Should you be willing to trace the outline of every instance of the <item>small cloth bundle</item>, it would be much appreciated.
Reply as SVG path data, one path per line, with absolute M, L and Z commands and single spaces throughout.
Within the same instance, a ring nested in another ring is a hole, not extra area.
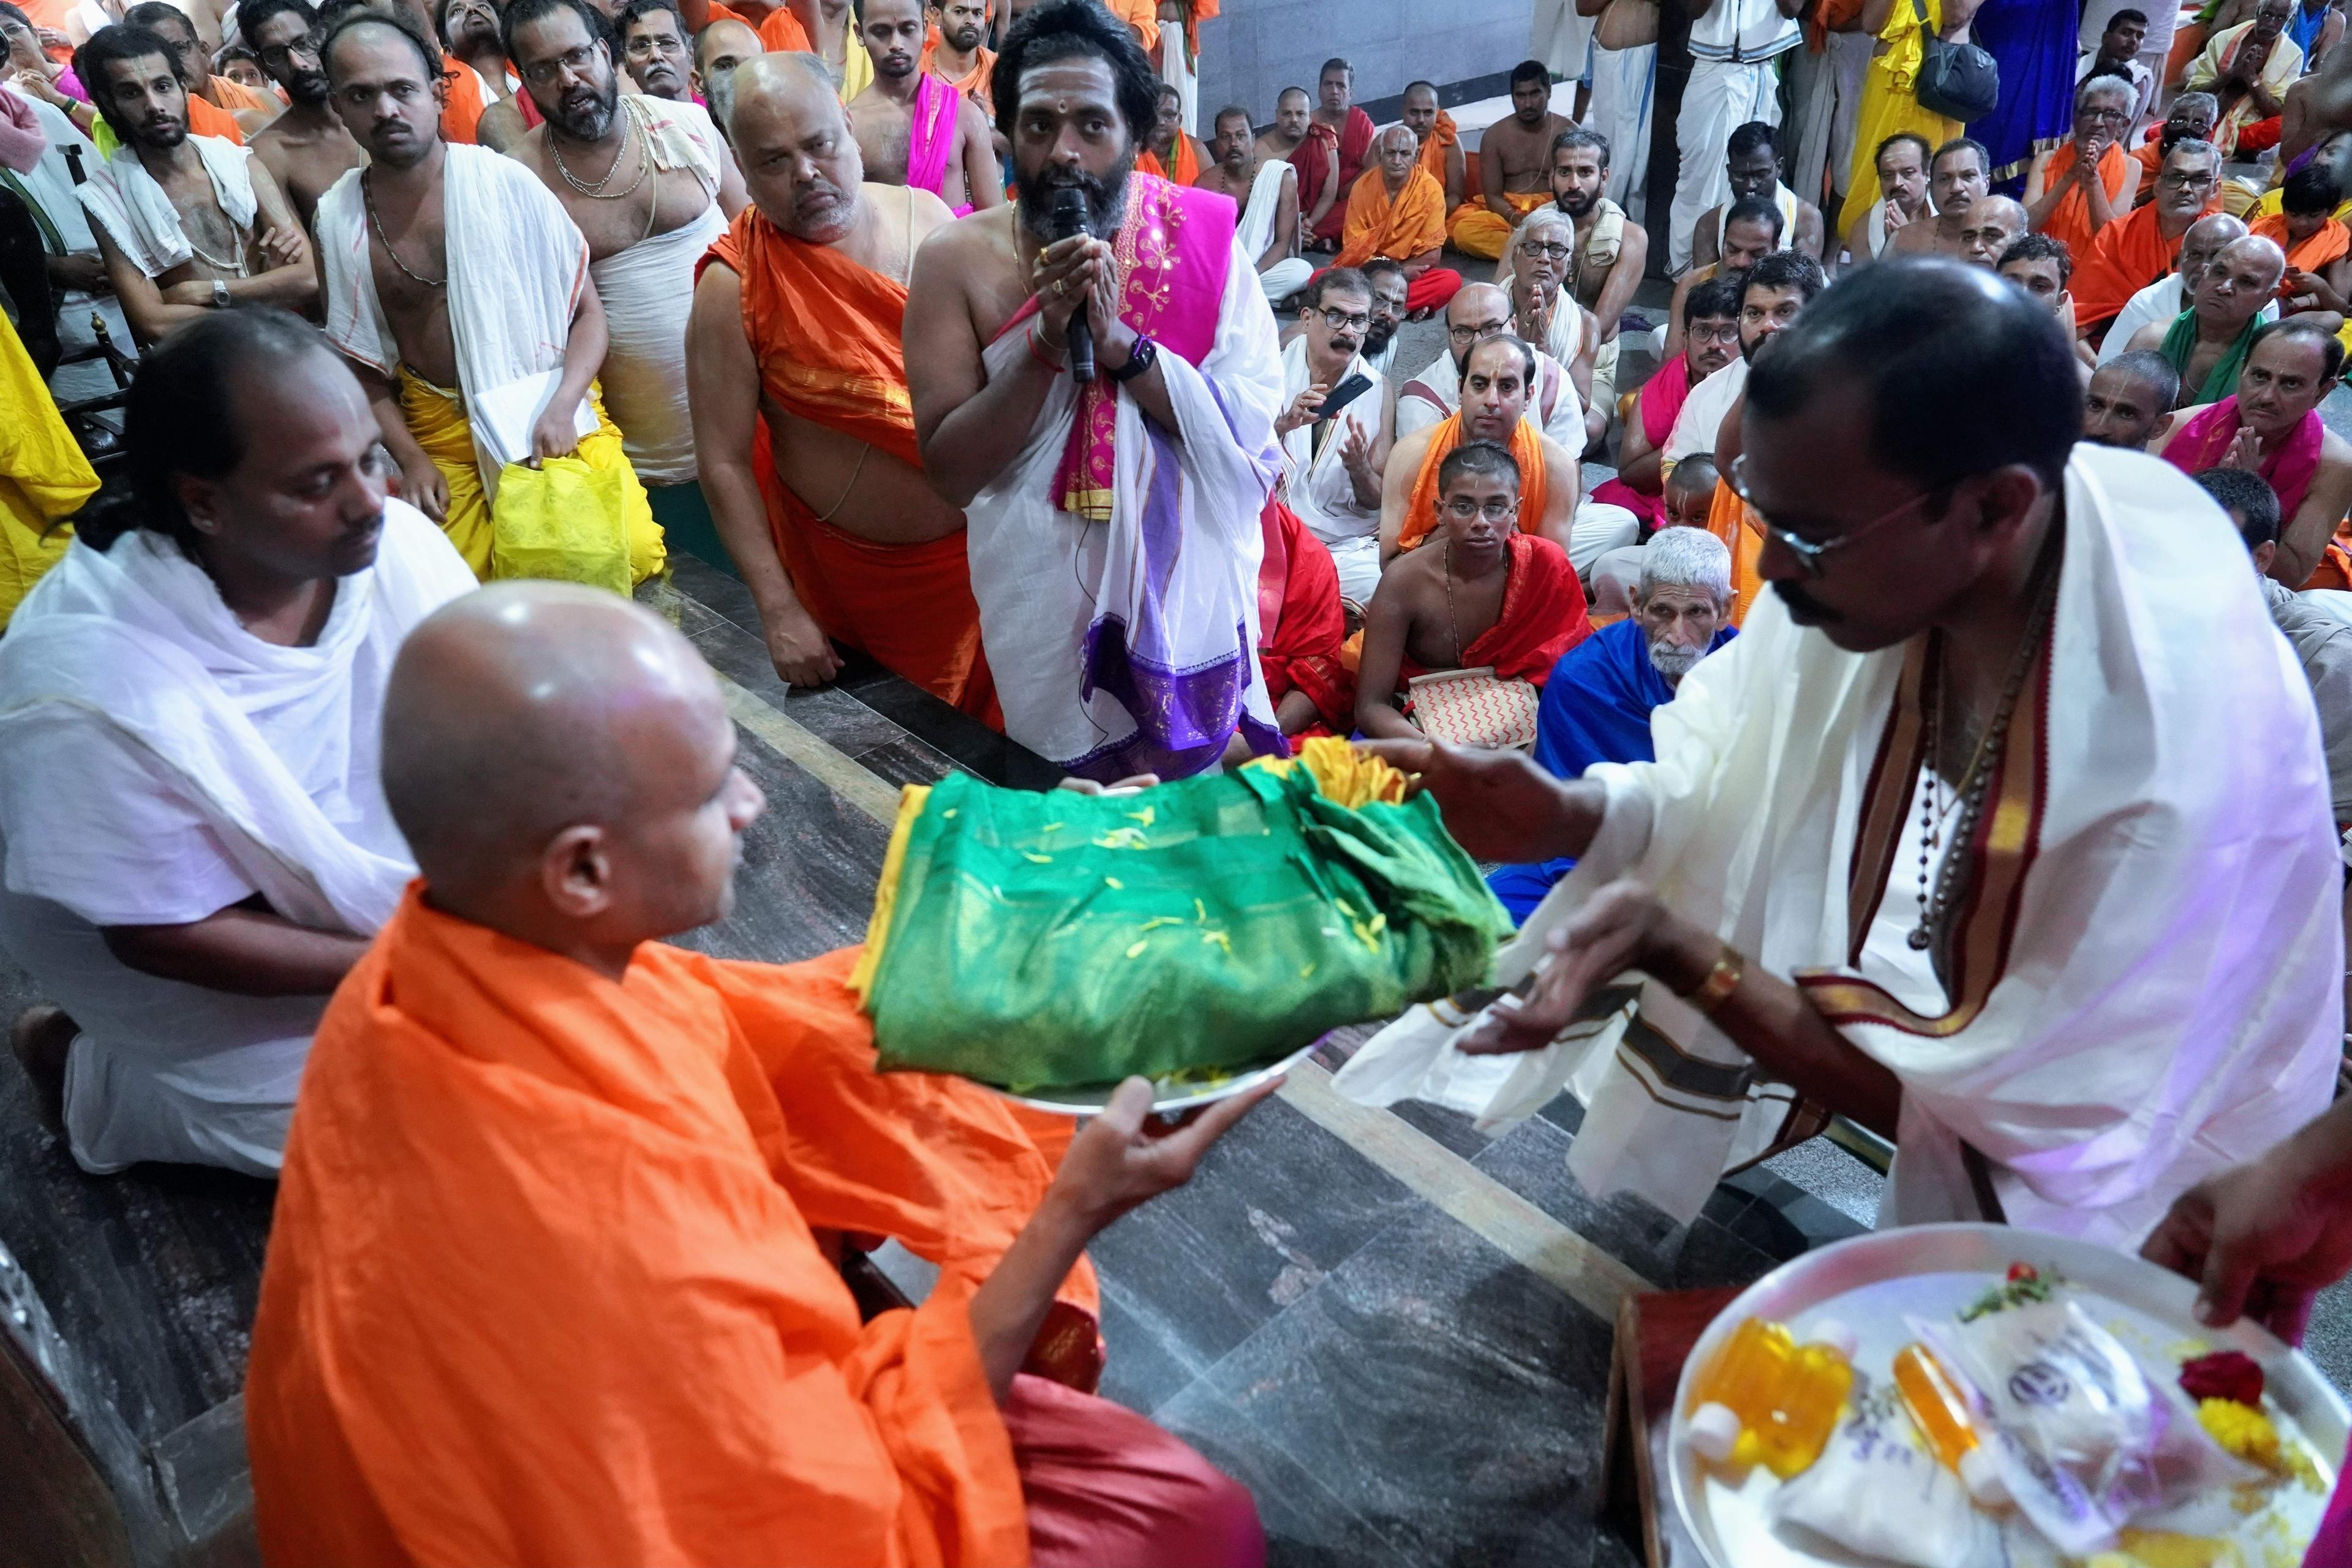
M 880 1067 L 951 1072 L 1019 1090 L 1247 1068 L 1307 1044 L 1327 1031 L 1483 983 L 1510 922 L 1427 798 L 1403 800 L 1403 776 L 1339 740 L 1308 740 L 1300 757 L 1117 796 L 1003 790 L 962 775 L 906 791 L 880 881 L 865 954 L 851 980 L 874 1020 Z

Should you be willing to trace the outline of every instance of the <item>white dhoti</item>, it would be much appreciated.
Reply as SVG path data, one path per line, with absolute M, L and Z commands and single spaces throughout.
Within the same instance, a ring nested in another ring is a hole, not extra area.
M 1645 200 L 1655 82 L 1656 45 L 1650 44 L 1620 50 L 1595 46 L 1592 55 L 1592 89 L 1587 117 L 1588 126 L 1607 138 L 1612 151 L 1606 195 L 1639 220 Z
M 1681 102 L 1675 131 L 1680 163 L 1670 216 L 1670 269 L 1677 275 L 1690 265 L 1692 235 L 1698 217 L 1727 198 L 1728 189 L 1726 151 L 1731 132 L 1753 120 L 1779 124 L 1778 78 L 1773 60 L 1737 62 L 1715 59 L 1695 60 Z
M 693 483 L 698 474 L 686 385 L 686 331 L 692 305 L 695 265 L 728 226 L 714 199 L 698 218 L 670 232 L 650 237 L 591 265 L 590 270 L 606 313 L 610 341 L 600 375 L 605 410 L 621 433 L 625 451 L 643 484 L 667 486 Z
M 1255 268 L 1273 244 L 1285 187 L 1295 185 L 1296 171 L 1286 160 L 1267 159 L 1259 164 L 1248 197 L 1238 217 L 1235 245 L 1249 265 Z M 1262 290 L 1269 303 L 1278 303 L 1307 286 L 1317 269 L 1313 262 L 1294 255 L 1265 268 L 1259 275 Z
M 2144 454 L 2077 446 L 2065 481 L 2063 552 L 2045 644 L 1991 773 L 1979 833 L 1962 841 L 1965 895 L 1927 955 L 1905 940 L 1921 900 L 1913 789 L 1923 759 L 1928 637 L 1858 656 L 1792 624 L 1777 595 L 1759 597 L 1738 638 L 1695 669 L 1652 718 L 1657 761 L 1589 771 L 1607 790 L 1601 825 L 1574 871 L 1548 896 L 1496 963 L 1505 985 L 1532 972 L 1549 936 L 1596 887 L 1632 875 L 1765 971 L 1797 983 L 1819 1015 L 1901 1081 L 1899 1147 L 1881 1224 L 1986 1217 L 2132 1249 L 2189 1184 L 2269 1148 L 2327 1106 L 2341 1049 L 2342 876 L 2316 716 L 2294 650 L 2276 634 L 2229 521 L 2179 472 Z M 1453 1105 L 1495 1121 L 1528 1115 L 1566 1086 L 1588 1107 L 1569 1168 L 1596 1196 L 1631 1190 L 1682 1221 L 1694 1217 L 1726 1168 L 1762 1152 L 1783 1124 L 1792 1097 L 1679 997 L 1632 973 L 1623 992 L 1537 1053 L 1473 1058 L 1454 1047 L 1466 1010 L 1452 1001 L 1413 1008 L 1360 1051 L 1337 1079 L 1343 1093 L 1377 1104 L 1409 1096 Z
M 1313 263 L 1302 258 L 1294 258 L 1277 263 L 1258 275 L 1262 292 L 1270 305 L 1277 305 L 1306 288 L 1314 277 L 1316 268 Z
M 1597 503 L 1585 499 L 1573 515 L 1568 554 L 1572 565 L 1589 586 L 1591 571 L 1601 557 L 1635 542 L 1640 538 L 1640 519 L 1630 509 L 1609 503 Z
M 1869 34 L 1828 33 L 1825 51 L 1816 54 L 1809 47 L 1791 51 L 1788 56 L 1794 118 L 1792 177 L 1797 194 L 1819 205 L 1830 191 L 1842 196 L 1850 174 L 1860 100 L 1874 40 Z
M 1536 0 L 1528 55 L 1544 63 L 1558 80 L 1582 81 L 1592 61 L 1592 36 L 1598 18 L 1580 16 L 1572 0 Z
M 1177 90 L 1181 102 L 1181 126 L 1187 133 L 1198 134 L 1198 96 L 1196 63 L 1191 56 L 1185 26 L 1171 21 L 1160 26 L 1161 58 L 1160 69 L 1160 81 Z

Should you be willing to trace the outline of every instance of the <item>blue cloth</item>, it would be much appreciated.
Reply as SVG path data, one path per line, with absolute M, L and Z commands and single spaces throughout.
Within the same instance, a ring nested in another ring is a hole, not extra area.
M 1999 71 L 1999 99 L 1993 113 L 1967 126 L 1967 134 L 1988 148 L 1994 193 L 2014 195 L 2020 193 L 2032 157 L 2071 136 L 2080 9 L 2075 0 L 1986 0 L 1972 18 L 1970 38 L 1996 59 Z
M 2285 32 L 2302 52 L 2308 70 L 2312 53 L 2330 8 L 2324 5 L 2317 13 L 2307 13 L 2299 3 L 2288 20 Z
M 1540 701 L 1534 760 L 1555 776 L 1577 779 L 1595 762 L 1647 762 L 1655 760 L 1649 719 L 1654 708 L 1672 700 L 1674 689 L 1650 661 L 1646 631 L 1638 618 L 1629 618 L 1602 628 L 1561 657 L 1549 679 Z M 1503 867 L 1487 878 L 1488 885 L 1517 921 L 1523 921 L 1549 889 L 1576 864 L 1571 858 Z M 1726 625 L 1708 646 L 1710 655 L 1738 634 Z

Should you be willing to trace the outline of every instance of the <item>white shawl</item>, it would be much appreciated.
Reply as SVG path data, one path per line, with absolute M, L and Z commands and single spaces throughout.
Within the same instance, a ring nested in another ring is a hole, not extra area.
M 90 217 L 121 252 L 152 279 L 192 259 L 194 253 L 169 196 L 141 163 L 134 150 L 125 145 L 95 169 L 76 193 Z M 250 150 L 220 138 L 191 134 L 221 212 L 249 235 L 258 208 L 249 170 Z
M 482 147 L 453 143 L 445 148 L 443 198 L 449 320 L 462 392 L 470 405 L 487 392 L 561 369 L 571 329 L 588 276 L 588 244 L 556 197 L 520 163 Z M 390 378 L 398 367 L 398 348 L 374 288 L 361 169 L 344 174 L 319 202 L 313 224 L 325 289 L 325 333 L 343 353 Z M 497 477 L 478 431 L 476 443 L 484 485 L 494 493 Z
M 1239 220 L 1235 245 L 1254 270 L 1273 241 L 1284 181 L 1296 174 L 1287 160 L 1269 158 L 1261 162 Z
M 1370 379 L 1373 384 L 1341 410 L 1319 453 L 1313 447 L 1314 425 L 1299 426 L 1282 437 L 1285 500 L 1316 536 L 1329 547 L 1377 533 L 1380 508 L 1360 506 L 1340 453 L 1351 433 L 1360 432 L 1367 443 L 1377 442 L 1384 394 L 1381 379 L 1359 352 L 1339 380 L 1360 374 Z M 1309 385 L 1306 338 L 1303 332 L 1283 347 L 1284 408 Z
M 1571 454 L 1580 453 L 1587 440 L 1582 405 L 1566 366 L 1541 348 L 1537 349 L 1537 376 L 1528 413 L 1546 435 Z M 1460 372 L 1450 349 L 1442 349 L 1436 358 L 1408 382 L 1399 394 L 1395 433 L 1401 437 L 1440 423 L 1460 407 Z
M 1664 471 L 1669 473 L 1682 459 L 1696 453 L 1712 454 L 1716 447 L 1723 420 L 1744 390 L 1748 365 L 1745 357 L 1736 357 L 1690 390 L 1661 452 Z
M 2040 773 L 2041 796 L 2009 921 L 2005 961 L 1980 970 L 1990 987 L 1960 1026 L 1900 1026 L 1843 1015 L 1844 1034 L 1903 1080 L 1900 1151 L 1883 1222 L 1978 1217 L 1959 1159 L 1963 1144 L 1981 1152 L 2010 1222 L 2131 1247 L 2195 1180 L 2263 1151 L 2327 1106 L 2342 1037 L 2342 875 L 2309 684 L 2271 622 L 2233 529 L 2187 478 L 2157 458 L 2084 444 L 2068 468 L 2064 554 L 2052 627 Z M 1737 642 L 1703 663 L 1652 716 L 1657 762 L 1591 770 L 1609 789 L 1603 825 L 1577 868 L 1549 895 L 1497 963 L 1505 984 L 1529 973 L 1552 931 L 1601 884 L 1631 874 L 1773 974 L 1827 978 L 1848 975 L 1849 889 L 1863 805 L 1910 646 L 1855 656 L 1790 623 L 1776 595 L 1762 595 Z M 1643 1016 L 1675 1046 L 1645 1048 L 1615 1019 L 1522 1057 L 1465 1058 L 1450 1045 L 1460 1009 L 1415 1007 L 1360 1052 L 1338 1081 L 1360 1100 L 1429 1098 L 1499 1121 L 1524 1116 L 1571 1083 L 1589 1108 L 1569 1168 L 1595 1194 L 1631 1189 L 1681 1220 L 1694 1216 L 1725 1168 L 1758 1153 L 1787 1102 L 1738 1111 L 1746 1058 L 1685 1005 L 1640 976 Z

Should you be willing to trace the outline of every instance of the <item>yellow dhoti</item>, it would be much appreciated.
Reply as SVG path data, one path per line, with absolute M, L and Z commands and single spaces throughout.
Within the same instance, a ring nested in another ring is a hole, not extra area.
M 99 479 L 68 430 L 11 322 L 0 314 L 0 628 L 4 628 L 17 605 L 38 579 L 63 556 L 72 539 L 71 527 L 51 525 L 76 511 L 99 488 Z
M 581 440 L 574 456 L 548 459 L 537 469 L 509 464 L 500 472 L 494 503 L 485 491 L 461 395 L 419 378 L 404 366 L 397 376 L 401 405 L 411 432 L 448 484 L 449 500 L 442 526 L 453 544 L 479 579 L 530 577 L 580 582 L 626 595 L 634 585 L 660 571 L 667 558 L 663 535 L 593 384 L 588 395 L 599 428 Z
M 1455 210 L 1448 228 L 1453 247 L 1465 254 L 1497 261 L 1503 255 L 1517 226 L 1517 219 L 1508 222 L 1486 208 L 1482 200 L 1473 199 Z M 1549 190 L 1525 193 L 1506 193 L 1505 201 L 1522 217 L 1553 199 Z

